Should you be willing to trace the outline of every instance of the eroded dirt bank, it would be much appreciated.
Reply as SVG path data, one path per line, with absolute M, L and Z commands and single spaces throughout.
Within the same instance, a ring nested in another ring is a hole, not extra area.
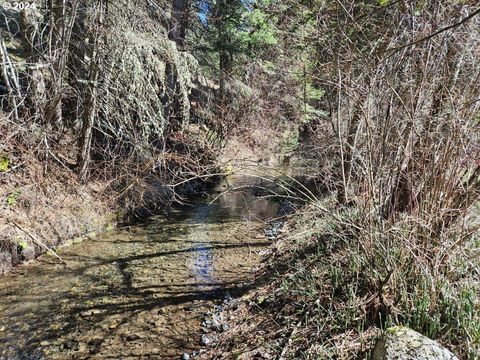
M 41 169 L 37 172 L 33 171 L 27 176 L 14 176 L 10 177 L 8 173 L 1 174 L 0 207 L 0 275 L 9 272 L 17 264 L 34 259 L 48 248 L 56 246 L 67 240 L 94 232 L 98 232 L 114 226 L 116 222 L 116 217 L 106 200 L 100 194 L 104 184 L 92 183 L 87 186 L 81 185 L 74 179 L 73 175 L 62 172 L 60 178 L 46 178 L 41 175 Z

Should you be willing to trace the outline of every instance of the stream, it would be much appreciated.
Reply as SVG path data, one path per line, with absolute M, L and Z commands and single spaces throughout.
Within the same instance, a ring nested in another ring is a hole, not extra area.
M 237 175 L 219 184 L 207 195 L 196 201 L 192 206 L 173 211 L 167 216 L 153 216 L 140 224 L 111 231 L 85 241 L 60 248 L 59 255 L 66 261 L 67 267 L 51 255 L 43 255 L 35 262 L 19 267 L 12 273 L 0 278 L 0 359 L 179 359 L 184 352 L 190 352 L 200 347 L 202 315 L 230 293 L 238 293 L 253 277 L 252 269 L 260 262 L 260 252 L 271 243 L 262 235 L 266 222 L 277 214 L 279 204 L 255 195 L 255 188 L 248 186 L 259 180 Z M 244 190 L 222 193 L 230 186 L 243 186 Z

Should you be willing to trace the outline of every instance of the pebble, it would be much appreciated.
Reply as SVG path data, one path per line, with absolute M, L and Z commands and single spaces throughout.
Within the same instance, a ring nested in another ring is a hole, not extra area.
M 229 325 L 225 323 L 226 324 L 222 324 L 222 328 L 221 326 L 222 332 L 225 332 L 229 330 L 230 329 Z
M 212 319 L 212 323 L 213 327 L 217 328 L 218 330 L 221 326 L 220 320 L 221 322 L 221 320 L 219 316 L 218 315 L 214 315 Z
M 81 352 L 86 352 L 88 349 L 88 347 L 86 343 L 78 343 L 78 351 Z
M 165 322 L 161 320 L 156 320 L 154 323 L 155 327 L 160 328 L 165 324 Z
M 225 295 L 224 299 L 229 302 L 232 300 L 232 295 L 231 297 L 230 293 L 227 292 Z
M 73 349 L 75 346 L 75 342 L 71 340 L 67 340 L 63 345 L 64 348 L 67 349 Z
M 42 346 L 49 346 L 51 343 L 48 341 L 43 341 L 39 344 Z
M 98 309 L 95 309 L 91 310 L 84 311 L 80 314 L 82 315 L 80 316 L 87 317 L 94 315 L 97 315 L 101 313 L 102 311 Z
M 211 342 L 210 337 L 209 339 L 206 335 L 202 335 L 201 340 L 201 344 L 204 345 L 209 345 Z
M 127 341 L 134 341 L 142 338 L 142 336 L 141 335 L 137 333 L 132 333 L 134 334 L 127 334 L 125 337 Z
M 186 353 L 184 353 L 181 358 L 183 360 L 190 360 L 190 355 Z
M 278 234 L 283 226 L 284 224 L 284 222 L 272 222 L 271 224 L 270 222 L 269 228 L 268 228 L 264 230 L 265 236 L 270 240 L 274 240 L 277 238 Z

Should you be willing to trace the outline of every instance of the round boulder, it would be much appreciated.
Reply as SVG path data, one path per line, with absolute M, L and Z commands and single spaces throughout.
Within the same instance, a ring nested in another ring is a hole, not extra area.
M 374 351 L 373 360 L 459 360 L 456 356 L 436 342 L 407 327 L 397 326 L 387 329 L 384 335 L 377 344 Z

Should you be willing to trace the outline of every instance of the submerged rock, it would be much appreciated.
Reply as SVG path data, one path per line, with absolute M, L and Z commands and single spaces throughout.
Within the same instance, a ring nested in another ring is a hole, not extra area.
M 436 342 L 407 327 L 397 326 L 388 329 L 383 337 L 377 344 L 374 351 L 373 360 L 459 360 L 456 356 Z
M 211 342 L 210 338 L 205 335 L 202 335 L 201 340 L 201 344 L 205 346 L 210 344 Z
M 268 228 L 264 230 L 265 234 L 266 237 L 270 240 L 275 240 L 279 234 L 285 223 L 284 221 L 275 221 L 277 222 L 272 222 L 270 223 Z

